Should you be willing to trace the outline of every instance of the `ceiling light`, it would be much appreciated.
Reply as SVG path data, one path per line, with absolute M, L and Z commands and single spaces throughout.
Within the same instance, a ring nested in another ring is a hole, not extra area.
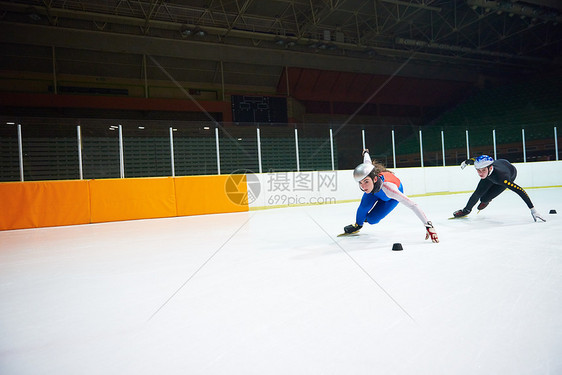
M 180 33 L 182 36 L 183 37 L 187 37 L 192 35 L 193 34 L 193 30 L 189 26 L 184 24 L 180 28 Z
M 41 20 L 41 16 L 33 6 L 27 8 L 28 16 L 31 19 L 36 22 L 40 21 Z

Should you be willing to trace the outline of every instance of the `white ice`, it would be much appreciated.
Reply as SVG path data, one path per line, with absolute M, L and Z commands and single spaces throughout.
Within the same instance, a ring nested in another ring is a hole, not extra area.
M 24 374 L 382 374 L 529 374 L 562 374 L 562 188 L 528 189 L 530 197 L 548 222 L 535 223 L 521 198 L 507 190 L 477 215 L 476 210 L 466 219 L 447 220 L 455 209 L 463 208 L 469 194 L 413 198 L 433 221 L 441 241 L 438 245 L 424 240 L 426 230 L 412 211 L 401 205 L 378 225 L 365 226 L 358 237 L 336 237 L 345 225 L 353 222 L 357 203 L 275 209 L 242 213 L 147 220 L 0 232 L 0 373 L 5 375 Z M 403 243 L 404 251 L 390 250 L 395 242 Z

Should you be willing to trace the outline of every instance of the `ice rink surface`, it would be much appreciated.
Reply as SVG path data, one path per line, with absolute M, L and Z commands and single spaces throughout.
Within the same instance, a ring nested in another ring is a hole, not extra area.
M 521 198 L 507 190 L 478 215 L 475 209 L 467 219 L 448 220 L 454 210 L 463 208 L 470 194 L 445 195 L 413 198 L 433 221 L 441 242 L 437 245 L 425 240 L 425 228 L 413 212 L 401 204 L 378 225 L 364 227 L 358 237 L 336 237 L 345 225 L 353 223 L 357 203 L 285 208 L 241 213 L 134 221 L 0 232 L 0 373 L 4 375 L 25 374 L 286 374 L 458 374 L 562 374 L 562 188 L 528 189 L 532 201 L 548 222 L 535 223 Z M 405 251 L 391 251 L 394 242 L 401 242 Z

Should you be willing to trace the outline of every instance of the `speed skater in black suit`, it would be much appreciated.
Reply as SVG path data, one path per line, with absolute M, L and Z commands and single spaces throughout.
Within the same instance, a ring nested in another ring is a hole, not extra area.
M 465 207 L 452 213 L 455 218 L 462 217 L 468 215 L 476 203 L 480 200 L 477 210 L 482 210 L 487 207 L 490 202 L 507 188 L 513 191 L 520 196 L 527 205 L 535 222 L 538 220 L 546 221 L 541 214 L 537 211 L 525 190 L 521 187 L 514 183 L 517 173 L 515 166 L 505 159 L 499 159 L 495 160 L 491 157 L 487 155 L 482 155 L 474 159 L 469 159 L 462 162 L 460 167 L 463 169 L 469 164 L 474 165 L 481 180 L 479 182 L 476 189 L 469 199 Z

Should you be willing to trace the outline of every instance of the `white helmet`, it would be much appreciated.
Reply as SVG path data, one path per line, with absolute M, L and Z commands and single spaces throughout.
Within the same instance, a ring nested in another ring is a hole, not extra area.
M 353 176 L 356 181 L 359 182 L 369 175 L 374 169 L 375 168 L 373 164 L 371 163 L 362 163 L 355 168 L 353 172 Z
M 480 169 L 486 167 L 490 165 L 494 162 L 494 159 L 491 157 L 487 155 L 481 155 L 476 158 L 474 162 L 474 165 L 476 169 Z

